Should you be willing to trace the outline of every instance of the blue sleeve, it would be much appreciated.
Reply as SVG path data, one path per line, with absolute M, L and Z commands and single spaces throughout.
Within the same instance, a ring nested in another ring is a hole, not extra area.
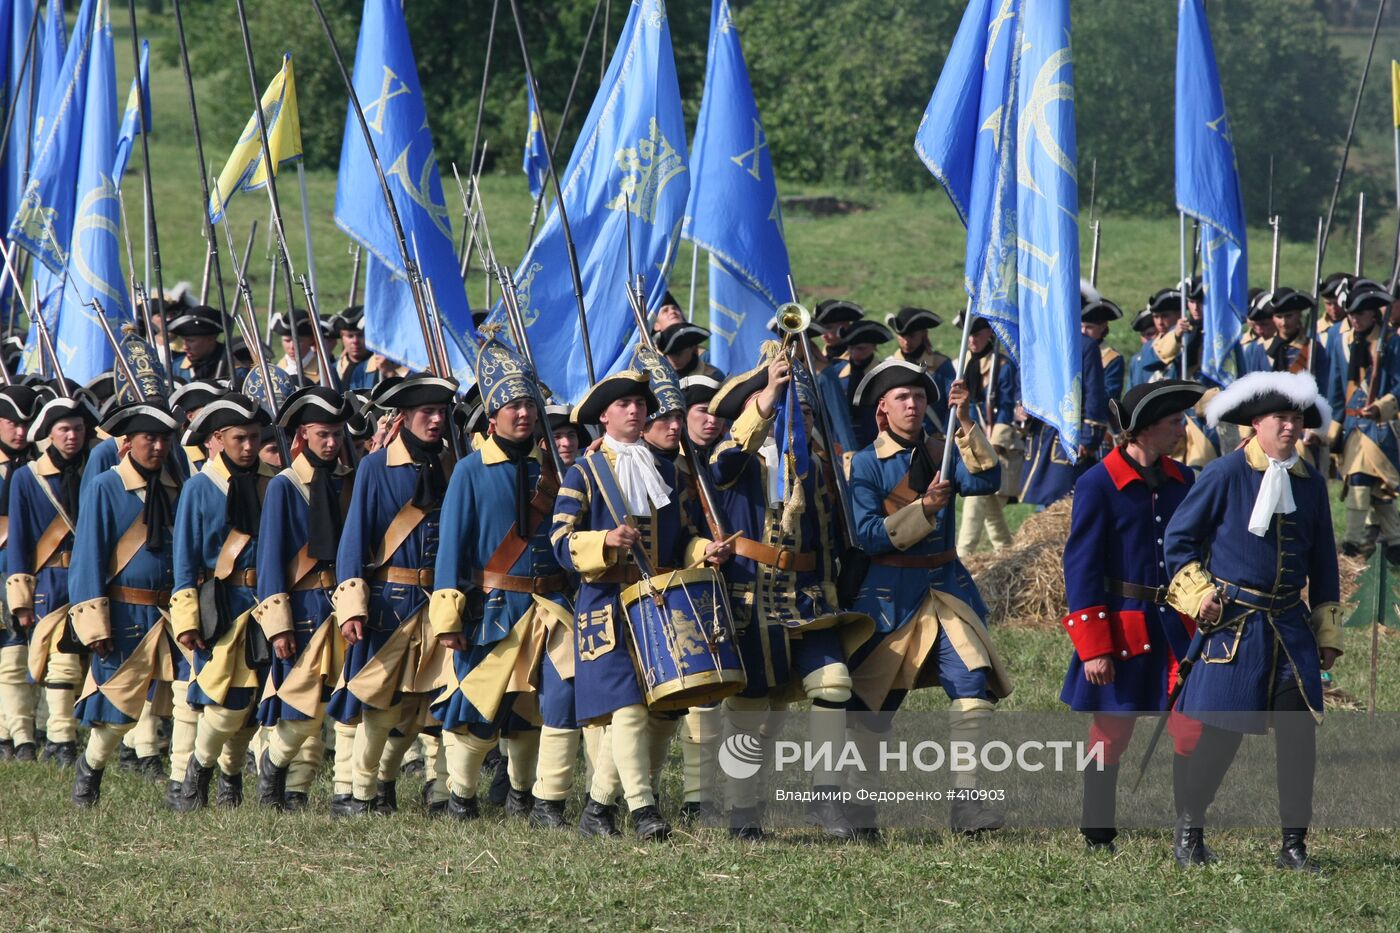
M 35 480 L 32 471 L 22 465 L 13 465 L 9 485 L 9 522 L 8 537 L 5 547 L 5 561 L 8 574 L 34 574 L 36 569 L 32 565 L 35 545 L 42 530 L 35 530 L 36 518 L 31 507 L 27 507 L 26 483 L 31 483 Z
M 1107 604 L 1107 595 L 1104 586 L 1104 569 L 1106 565 L 1106 550 L 1111 540 L 1112 512 L 1101 483 L 1095 481 L 1095 472 L 1089 472 L 1076 483 L 1071 507 L 1071 523 L 1063 554 L 1063 569 L 1066 586 L 1068 612 Z
M 85 465 L 80 484 L 80 498 L 86 502 L 91 487 L 96 478 L 110 470 L 117 462 L 117 446 L 115 438 L 107 438 L 93 448 Z
M 205 541 L 210 535 L 206 514 L 209 510 L 210 498 L 201 487 L 208 485 L 206 480 L 192 481 L 180 497 L 177 505 L 173 539 L 173 592 L 197 588 L 199 575 L 204 571 Z M 218 515 L 220 527 L 222 525 L 223 513 Z
M 551 532 L 551 542 L 555 557 L 560 566 L 572 571 L 578 571 L 570 547 L 569 536 L 575 532 L 589 530 L 589 499 L 590 493 L 582 466 L 576 463 L 566 473 L 557 496 Z
M 1308 603 L 1314 607 L 1327 603 L 1340 602 L 1340 584 L 1335 537 L 1326 484 L 1320 475 L 1310 469 L 1309 473 L 1322 489 L 1322 494 L 1317 499 L 1311 525 L 1317 530 L 1317 538 L 1309 552 L 1308 587 Z
M 850 492 L 852 501 L 854 522 L 860 548 L 872 556 L 896 551 L 887 531 L 883 506 L 886 493 L 881 475 L 880 462 L 872 451 L 863 451 L 854 458 L 851 465 Z
M 1103 372 L 1104 387 L 1107 398 L 1114 399 L 1120 398 L 1123 392 L 1125 375 L 1125 358 L 1120 354 L 1111 361 Z
M 114 493 L 121 484 L 118 480 L 115 488 L 111 483 L 96 483 L 79 513 L 69 578 L 70 603 L 75 606 L 85 602 L 105 596 L 108 562 L 122 532 L 114 527 Z
M 1015 410 L 1020 401 L 1019 394 L 1019 380 L 1017 367 L 1008 360 L 1003 360 L 998 370 L 995 424 L 1013 425 L 1015 421 Z
M 256 560 L 256 595 L 260 603 L 272 596 L 287 593 L 291 584 L 287 579 L 287 567 L 293 557 L 286 531 L 286 517 L 292 514 L 297 505 L 293 498 L 299 500 L 300 496 L 285 477 L 277 476 L 270 481 L 265 496 L 260 519 Z
M 999 491 L 1001 483 L 1001 471 L 1000 460 L 988 470 L 977 473 L 971 471 L 961 457 L 961 452 L 954 443 L 952 454 L 952 461 L 954 476 L 954 489 L 956 494 L 966 497 L 994 494 Z

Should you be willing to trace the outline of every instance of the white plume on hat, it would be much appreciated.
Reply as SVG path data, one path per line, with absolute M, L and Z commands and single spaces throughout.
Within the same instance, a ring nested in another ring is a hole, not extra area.
M 1300 409 L 1315 407 L 1321 416 L 1321 426 L 1315 429 L 1319 433 L 1326 433 L 1331 421 L 1331 410 L 1325 399 L 1320 395 L 1315 378 L 1308 372 L 1255 372 L 1237 378 L 1207 403 L 1205 410 L 1208 426 L 1215 427 L 1232 411 L 1251 401 L 1273 394 L 1281 395 Z

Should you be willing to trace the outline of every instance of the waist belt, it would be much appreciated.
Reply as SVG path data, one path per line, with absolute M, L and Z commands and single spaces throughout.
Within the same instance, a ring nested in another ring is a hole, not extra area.
M 871 557 L 872 565 L 910 569 L 937 569 L 955 560 L 958 555 L 956 549 L 949 549 L 942 552 L 930 555 L 886 554 Z
M 381 568 L 373 574 L 372 580 L 381 582 L 414 585 L 427 589 L 432 587 L 434 583 L 434 572 L 433 568 L 414 569 L 389 566 Z
M 1274 614 L 1281 613 L 1301 603 L 1301 590 L 1292 588 L 1284 589 L 1272 592 L 1261 591 L 1230 582 L 1217 577 L 1215 581 L 1226 604 L 1234 604 L 1253 610 Z
M 71 551 L 64 551 L 55 554 L 47 560 L 39 570 L 54 568 L 61 568 L 66 569 L 70 567 L 71 561 Z
M 308 573 L 292 587 L 292 592 L 320 589 L 334 589 L 338 583 L 335 574 L 331 569 L 323 569 Z
M 733 540 L 733 548 L 736 555 L 776 569 L 783 572 L 811 572 L 816 570 L 816 552 L 798 552 L 791 549 L 767 545 L 742 536 Z
M 628 563 L 623 565 L 611 567 L 591 582 L 602 583 L 614 583 L 626 586 L 639 582 L 643 578 L 639 569 L 634 563 Z M 675 568 L 655 568 L 653 577 L 660 576 L 672 572 Z
M 154 590 L 112 585 L 107 588 L 107 595 L 110 600 L 121 603 L 132 605 L 155 606 L 168 606 L 170 599 L 170 589 Z
M 1126 598 L 1139 600 L 1151 603 L 1158 606 L 1167 604 L 1167 585 L 1149 587 L 1134 583 L 1109 578 L 1105 578 L 1104 587 L 1107 593 Z
M 227 578 L 226 582 L 230 585 L 252 588 L 256 586 L 256 570 L 253 568 L 242 570 L 236 570 Z
M 473 573 L 473 583 L 485 589 L 544 595 L 558 592 L 568 588 L 568 576 L 562 572 L 540 577 L 519 576 L 489 571 L 478 570 Z

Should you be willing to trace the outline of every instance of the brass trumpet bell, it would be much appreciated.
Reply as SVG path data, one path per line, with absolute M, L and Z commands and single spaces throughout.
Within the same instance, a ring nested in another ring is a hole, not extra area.
M 779 306 L 776 311 L 776 324 L 779 331 L 784 334 L 794 336 L 802 335 L 810 325 L 812 320 L 810 311 L 802 305 L 790 302 Z

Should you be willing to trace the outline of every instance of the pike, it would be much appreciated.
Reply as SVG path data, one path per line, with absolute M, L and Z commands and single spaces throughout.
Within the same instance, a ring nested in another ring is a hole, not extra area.
M 1092 229 L 1092 241 L 1090 271 L 1090 284 L 1096 286 L 1099 262 L 1101 238 L 1101 222 L 1096 216 L 1096 192 L 1097 158 L 1091 162 L 1091 190 L 1089 212 Z
M 477 172 L 478 147 L 481 141 L 481 128 L 483 120 L 485 103 L 489 82 L 494 44 L 494 36 L 499 9 L 500 0 L 493 0 L 480 89 L 469 164 L 470 175 L 474 180 Z M 462 249 L 464 255 L 468 247 L 467 243 L 469 218 L 464 216 L 463 244 Z M 464 257 L 460 262 L 463 270 L 467 268 L 468 262 Z M 480 158 L 484 163 L 485 153 L 483 148 Z M 466 275 L 464 270 L 462 276 L 465 282 Z
M 128 261 L 128 268 L 131 291 L 137 306 L 136 315 L 138 320 L 143 321 L 147 335 L 153 340 L 155 332 L 148 296 L 144 287 L 137 276 L 124 198 L 121 188 L 117 187 L 116 194 L 121 215 Z M 163 318 L 161 332 L 161 343 L 165 349 L 166 357 L 170 356 L 168 335 L 165 330 Z M 173 391 L 173 373 L 167 372 L 167 381 L 170 386 L 169 391 Z
M 229 378 L 232 383 L 236 369 L 232 346 L 233 337 L 227 311 L 227 298 L 223 281 L 216 232 L 208 213 L 210 194 L 207 167 L 204 156 L 195 92 L 183 24 L 180 0 L 172 0 L 183 73 L 185 80 L 201 184 L 203 225 L 207 247 L 205 271 L 201 291 L 201 304 L 207 304 L 207 287 L 211 269 L 218 289 L 220 320 L 224 338 L 224 356 Z
M 272 217 L 272 226 L 281 263 L 287 295 L 289 329 L 293 336 L 294 354 L 299 376 L 303 376 L 299 348 L 295 339 L 300 330 L 294 298 L 294 283 L 291 259 L 276 182 L 276 167 L 271 156 L 266 117 L 263 111 L 244 0 L 236 0 L 237 10 L 247 66 L 266 183 Z M 318 320 L 309 320 L 313 353 L 317 360 L 321 384 L 336 391 L 341 389 L 339 378 L 333 367 L 323 340 Z
M 1365 191 L 1358 193 L 1358 199 L 1356 221 L 1354 274 L 1359 278 L 1362 274 L 1364 246 Z
M 358 242 L 353 242 L 350 250 L 352 257 L 352 273 L 350 287 L 347 300 L 347 306 L 352 307 L 357 303 L 359 282 L 362 260 L 362 248 Z

